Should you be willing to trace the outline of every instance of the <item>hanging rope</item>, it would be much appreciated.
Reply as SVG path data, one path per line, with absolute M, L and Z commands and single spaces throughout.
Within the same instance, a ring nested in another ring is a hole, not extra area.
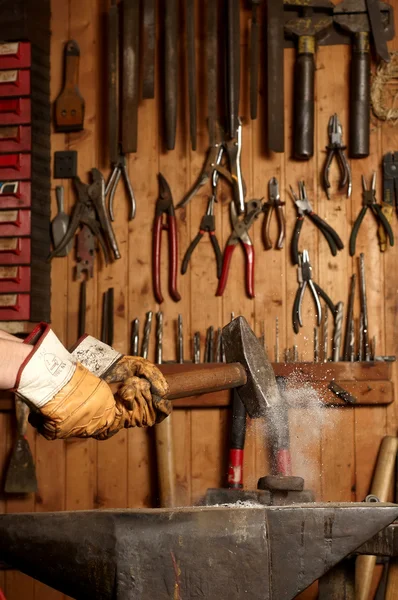
M 378 67 L 372 82 L 371 89 L 371 101 L 374 114 L 379 119 L 385 121 L 393 121 L 395 125 L 398 121 L 398 50 L 390 53 L 391 60 L 389 64 L 384 62 Z

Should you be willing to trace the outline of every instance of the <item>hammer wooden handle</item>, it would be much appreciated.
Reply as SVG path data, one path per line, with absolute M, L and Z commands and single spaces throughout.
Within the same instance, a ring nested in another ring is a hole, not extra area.
M 378 458 L 370 492 L 370 494 L 377 496 L 381 502 L 386 502 L 388 498 L 388 494 L 394 474 L 398 445 L 398 438 L 387 436 L 382 439 Z M 356 600 L 368 600 L 370 592 L 374 570 L 376 562 L 376 556 L 358 556 L 356 560 L 355 573 L 355 596 Z
M 166 375 L 166 377 L 169 387 L 169 392 L 167 397 L 171 400 L 233 388 L 246 384 L 247 380 L 246 372 L 243 366 L 239 363 L 214 365 L 210 368 L 197 369 L 176 373 L 168 373 L 168 369 L 161 365 L 157 367 Z M 113 393 L 116 393 L 121 383 L 115 383 L 110 385 Z

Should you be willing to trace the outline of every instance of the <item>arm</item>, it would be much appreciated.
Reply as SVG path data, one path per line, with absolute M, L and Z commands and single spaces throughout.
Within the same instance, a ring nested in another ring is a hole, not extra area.
M 17 375 L 23 363 L 30 353 L 32 349 L 32 346 L 25 344 L 20 344 L 21 340 L 2 331 L 0 331 L 0 363 L 1 367 L 0 372 L 0 390 L 6 390 L 14 387 L 16 383 Z

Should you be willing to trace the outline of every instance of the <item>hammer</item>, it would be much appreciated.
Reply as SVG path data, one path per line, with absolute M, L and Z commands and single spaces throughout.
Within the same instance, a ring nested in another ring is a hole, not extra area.
M 227 389 L 236 388 L 249 416 L 253 418 L 263 417 L 273 407 L 277 409 L 279 405 L 279 393 L 272 367 L 267 358 L 264 349 L 251 329 L 244 317 L 238 317 L 223 328 L 222 335 L 227 363 L 214 365 L 211 367 L 198 370 L 193 367 L 192 371 L 187 371 L 166 375 L 167 382 L 169 387 L 168 399 L 170 400 Z M 116 394 L 120 383 L 111 384 L 112 391 Z

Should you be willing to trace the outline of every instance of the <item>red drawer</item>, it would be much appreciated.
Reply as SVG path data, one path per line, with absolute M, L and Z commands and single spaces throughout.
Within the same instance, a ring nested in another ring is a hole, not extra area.
M 30 95 L 31 88 L 30 83 L 30 70 L 25 70 L 14 69 L 12 70 L 0 71 L 0 97 L 5 98 L 5 97 L 22 96 L 26 96 Z
M 31 183 L 28 181 L 7 181 L 0 183 L 0 209 L 17 208 L 29 208 L 31 205 Z
M 31 270 L 29 266 L 0 266 L 0 294 L 5 293 L 30 292 L 31 274 Z
M 12 99 L 0 99 L 0 125 L 29 124 L 31 121 L 31 102 L 29 98 L 16 98 Z
M 0 153 L 6 153 L 29 152 L 31 149 L 31 127 L 27 125 L 16 125 L 10 126 L 0 127 Z
M 0 238 L 0 265 L 29 265 L 31 261 L 31 240 L 27 236 L 26 238 Z
M 10 209 L 12 210 L 0 211 L 0 237 L 7 237 L 28 236 L 31 232 L 31 211 L 28 209 Z
M 0 295 L 0 321 L 25 320 L 29 320 L 30 316 L 30 294 L 6 294 L 4 295 Z
M 29 42 L 13 42 L 9 43 L 0 43 L 0 69 L 30 68 L 31 64 L 31 47 Z
M 10 180 L 17 179 L 15 180 L 30 179 L 31 177 L 31 154 L 26 154 L 19 153 L 15 154 L 8 154 L 0 155 L 0 181 L 5 180 Z

